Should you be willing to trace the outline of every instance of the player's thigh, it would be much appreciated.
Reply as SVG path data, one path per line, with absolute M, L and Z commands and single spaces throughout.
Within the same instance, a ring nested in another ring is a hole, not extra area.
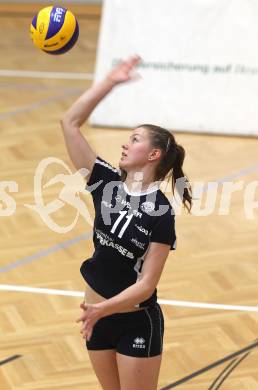
M 120 386 L 118 368 L 116 358 L 116 349 L 110 349 L 108 350 L 88 350 L 89 357 L 94 370 L 97 377 L 103 389 L 104 390 L 120 390 Z
M 158 355 L 153 357 L 148 357 L 142 358 L 129 356 L 118 353 L 116 355 L 119 373 L 121 390 L 140 390 L 144 389 L 153 390 L 157 390 L 159 374 L 161 365 L 162 355 Z

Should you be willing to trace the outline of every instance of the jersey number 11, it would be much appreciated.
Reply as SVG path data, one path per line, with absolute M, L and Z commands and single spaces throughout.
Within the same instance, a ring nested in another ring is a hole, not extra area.
M 131 220 L 133 216 L 133 214 L 129 215 L 130 216 L 126 215 L 128 211 L 119 211 L 120 215 L 114 224 L 114 225 L 111 230 L 111 233 L 114 233 L 117 227 L 121 220 L 125 217 L 127 218 L 127 220 L 124 224 L 118 235 L 118 236 L 120 239 L 123 235 Z

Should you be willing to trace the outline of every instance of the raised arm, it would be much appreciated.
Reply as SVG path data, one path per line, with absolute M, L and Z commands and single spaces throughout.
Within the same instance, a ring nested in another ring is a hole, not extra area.
M 67 149 L 70 157 L 74 165 L 77 169 L 84 168 L 88 169 L 90 175 L 96 158 L 96 154 L 80 131 L 80 128 L 100 101 L 118 84 L 129 81 L 135 78 L 135 76 L 132 71 L 141 59 L 137 56 L 133 56 L 117 65 L 106 77 L 104 80 L 94 85 L 80 96 L 67 111 L 61 121 L 61 124 L 63 131 Z

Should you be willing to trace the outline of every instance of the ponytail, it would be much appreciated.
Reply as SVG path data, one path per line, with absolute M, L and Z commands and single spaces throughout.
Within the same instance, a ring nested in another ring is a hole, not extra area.
M 173 169 L 172 180 L 172 191 L 174 195 L 174 193 L 175 188 L 176 188 L 180 196 L 181 196 L 184 207 L 190 212 L 191 211 L 192 203 L 192 193 L 191 186 L 188 179 L 184 173 L 183 170 L 183 164 L 185 157 L 185 150 L 181 145 L 177 144 L 175 144 L 175 151 L 176 157 L 173 166 L 172 171 Z M 183 178 L 183 193 L 181 193 L 180 183 L 178 179 L 180 179 Z
M 192 191 L 191 186 L 188 179 L 184 173 L 183 169 L 183 165 L 185 157 L 185 149 L 181 145 L 177 144 L 173 135 L 167 130 L 161 127 L 153 125 L 147 124 L 142 125 L 137 127 L 142 127 L 146 128 L 149 132 L 152 145 L 155 148 L 160 148 L 163 152 L 159 163 L 156 168 L 156 174 L 155 180 L 164 180 L 168 174 L 172 171 L 172 190 L 173 196 L 175 188 L 176 188 L 182 200 L 184 206 L 189 213 L 191 211 L 192 203 Z M 179 188 L 181 183 L 179 179 L 183 178 L 183 191 Z

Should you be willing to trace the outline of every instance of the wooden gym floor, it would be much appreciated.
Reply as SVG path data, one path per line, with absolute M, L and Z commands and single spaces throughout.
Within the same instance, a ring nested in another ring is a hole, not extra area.
M 78 15 L 81 31 L 79 42 L 70 53 L 59 57 L 52 57 L 38 51 L 31 44 L 28 31 L 31 18 L 41 6 L 0 4 L 0 13 L 2 37 L 0 44 L 0 87 L 1 91 L 0 108 L 0 161 L 1 167 L 0 180 L 2 212 L 8 206 L 11 215 L 0 217 L 0 350 L 0 390 L 70 389 L 77 390 L 94 390 L 100 388 L 92 368 L 75 320 L 79 314 L 80 297 L 51 294 L 51 289 L 84 292 L 84 283 L 79 272 L 80 263 L 92 254 L 91 224 L 80 215 L 73 229 L 65 233 L 54 232 L 42 219 L 37 211 L 25 205 L 35 205 L 34 192 L 34 175 L 40 162 L 49 157 L 60 159 L 74 171 L 66 151 L 59 123 L 60 118 L 71 103 L 91 83 L 90 79 L 81 80 L 35 77 L 30 71 L 81 73 L 93 74 L 101 10 L 97 7 L 69 7 Z M 170 253 L 158 290 L 160 299 L 258 307 L 258 244 L 257 240 L 258 222 L 258 209 L 254 210 L 254 219 L 247 218 L 244 207 L 245 188 L 258 177 L 258 139 L 176 133 L 176 138 L 187 150 L 186 171 L 193 182 L 232 180 L 236 183 L 243 181 L 243 189 L 233 193 L 228 215 L 219 215 L 221 185 L 219 189 L 215 210 L 207 217 L 182 214 L 177 217 L 178 249 Z M 173 383 L 173 387 L 185 390 L 223 389 L 228 390 L 258 390 L 258 384 L 258 312 L 187 307 L 163 304 L 165 323 L 164 351 L 159 383 L 159 390 Z M 85 125 L 83 131 L 98 154 L 116 166 L 119 159 L 120 146 L 129 136 L 130 130 L 95 128 Z M 64 202 L 50 217 L 61 226 L 69 226 L 75 219 L 77 210 Z M 41 190 L 45 206 L 58 199 L 64 183 L 58 182 Z M 66 168 L 52 162 L 46 169 L 43 179 L 44 184 L 61 172 L 67 174 Z M 90 195 L 80 195 L 94 217 Z M 10 291 L 11 286 L 22 286 L 28 289 L 24 292 Z M 41 288 L 40 293 L 29 291 L 29 287 Z M 18 71 L 28 71 L 27 77 L 22 77 Z M 182 383 L 176 382 L 188 376 Z M 3 198 L 3 189 L 7 195 Z M 15 71 L 8 75 L 7 71 Z

